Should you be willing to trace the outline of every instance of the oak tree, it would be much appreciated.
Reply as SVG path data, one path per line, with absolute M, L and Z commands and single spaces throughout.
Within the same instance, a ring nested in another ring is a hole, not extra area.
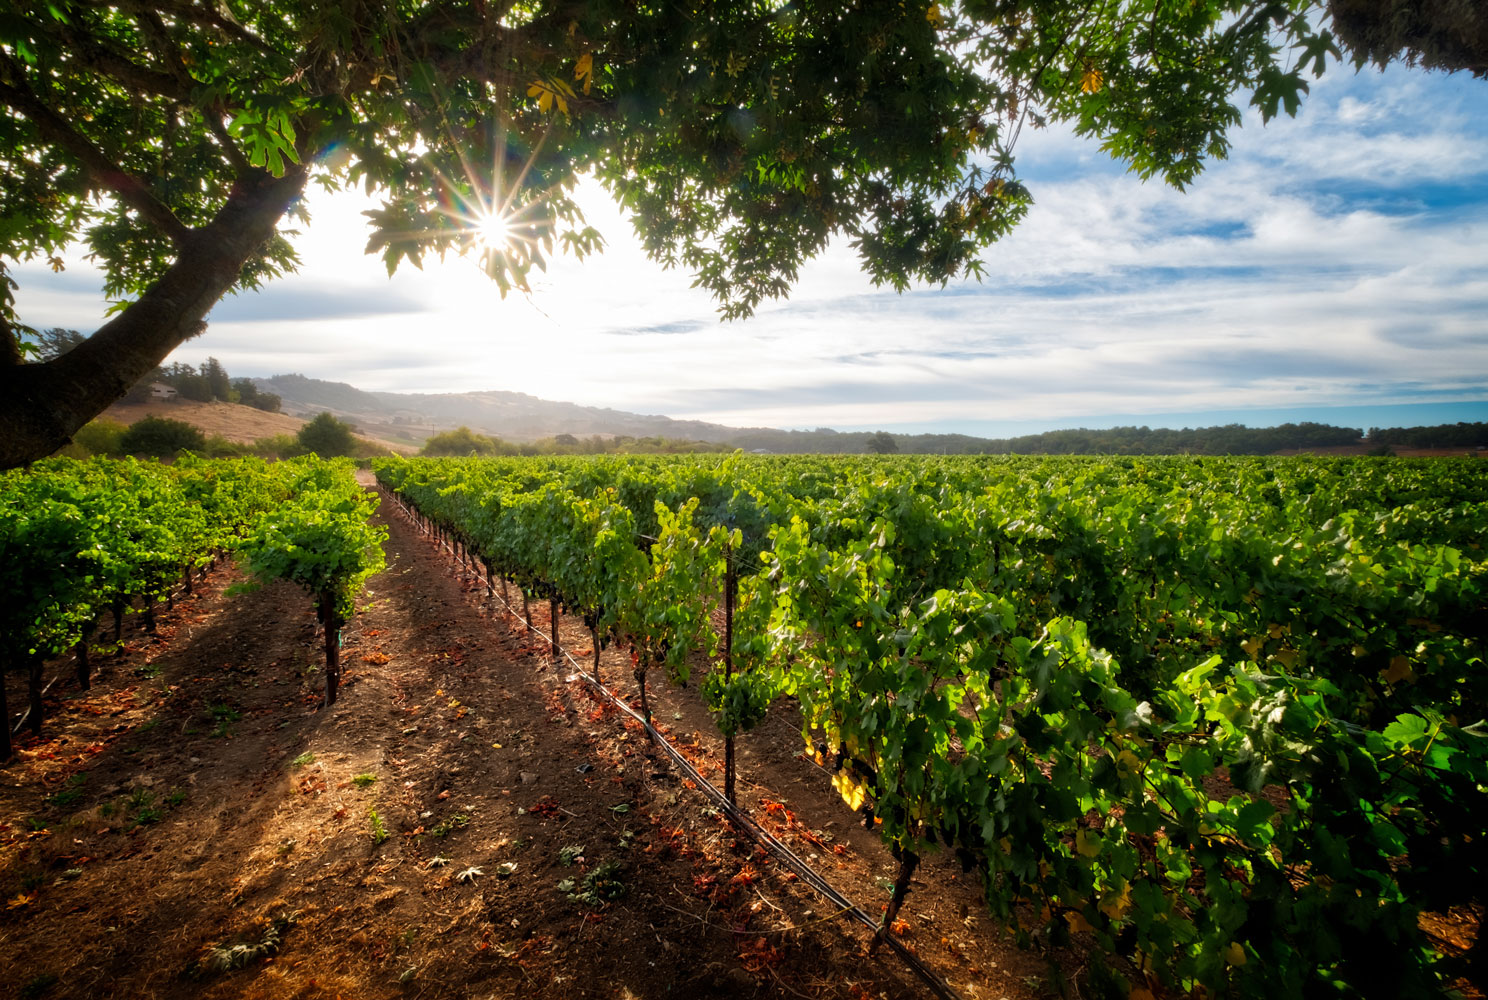
M 1338 53 L 1315 0 L 1120 0 L 1096 5 L 1077 0 L 868 0 L 849 6 L 823 0 L 740 0 L 645 4 L 616 0 L 10 0 L 0 18 L 0 468 L 47 455 L 195 333 L 224 293 L 254 288 L 296 266 L 292 228 L 310 223 L 302 201 L 309 185 L 381 192 L 368 247 L 393 267 L 449 251 L 475 254 L 502 290 L 518 287 L 559 248 L 582 256 L 602 246 L 571 197 L 577 175 L 592 171 L 631 215 L 645 249 L 661 263 L 689 268 L 730 319 L 788 291 L 801 265 L 835 237 L 850 242 L 874 281 L 898 288 L 982 272 L 977 254 L 1018 222 L 1030 197 L 1013 172 L 1012 151 L 1021 129 L 1064 120 L 1143 174 L 1185 185 L 1208 157 L 1222 156 L 1247 99 L 1269 114 L 1295 111 L 1306 77 Z M 8 265 L 39 258 L 61 268 L 63 248 L 80 243 L 103 270 L 113 315 L 79 347 L 47 361 L 28 356 Z

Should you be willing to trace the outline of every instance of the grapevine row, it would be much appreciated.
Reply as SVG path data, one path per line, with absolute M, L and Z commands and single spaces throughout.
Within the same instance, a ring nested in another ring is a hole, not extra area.
M 176 583 L 190 590 L 193 572 L 233 550 L 244 551 L 255 579 L 284 577 L 306 585 L 314 594 L 329 637 L 335 636 L 363 579 L 381 565 L 380 537 L 366 522 L 376 501 L 356 484 L 350 466 L 309 459 L 272 466 L 256 459 L 206 461 L 184 456 L 174 466 L 129 461 L 52 459 L 0 476 L 0 626 L 0 670 L 25 669 L 28 678 L 30 726 L 39 734 L 42 719 L 41 682 L 43 663 L 75 649 L 80 688 L 90 685 L 88 649 L 102 614 L 112 612 L 116 643 L 124 614 L 137 603 L 152 629 L 155 604 L 169 600 Z M 11 755 L 9 715 L 0 684 L 0 761 Z M 334 671 L 328 669 L 328 701 L 334 697 Z
M 738 456 L 720 461 L 384 461 L 377 475 L 492 570 L 583 613 L 598 639 L 628 638 L 642 689 L 650 666 L 685 682 L 692 654 L 718 651 L 710 618 L 735 563 L 740 569 L 730 677 L 712 670 L 703 688 L 726 736 L 749 728 L 782 693 L 800 700 L 806 742 L 900 861 L 891 919 L 924 852 L 944 847 L 981 873 L 990 908 L 1025 940 L 1060 944 L 1080 932 L 1109 957 L 1094 974 L 1113 990 L 1143 976 L 1168 988 L 1253 995 L 1327 989 L 1347 994 L 1435 995 L 1463 963 L 1437 954 L 1418 927 L 1422 910 L 1482 906 L 1488 827 L 1483 645 L 1482 474 L 1467 464 L 1410 465 L 1386 483 L 1379 463 L 752 460 Z

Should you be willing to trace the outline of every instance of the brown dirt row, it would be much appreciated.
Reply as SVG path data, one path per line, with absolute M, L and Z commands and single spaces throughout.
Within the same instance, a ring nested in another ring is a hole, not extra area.
M 286 584 L 228 596 L 237 571 L 222 570 L 165 616 L 155 638 L 129 624 L 122 653 L 106 660 L 92 691 L 56 686 L 42 740 L 26 742 L 0 777 L 0 996 L 103 997 L 914 997 L 928 994 L 892 953 L 867 954 L 868 933 L 849 924 L 727 825 L 636 730 L 598 700 L 431 543 L 389 509 L 388 569 L 369 582 L 364 606 L 345 635 L 345 688 L 334 709 L 321 709 L 317 630 L 309 598 Z M 790 705 L 740 742 L 740 801 L 870 913 L 884 903 L 893 862 L 805 759 Z M 1043 960 L 1015 949 L 986 916 L 977 884 L 941 859 L 930 859 L 905 905 L 902 938 L 968 998 L 1028 998 L 1049 992 Z M 721 772 L 721 741 L 693 689 L 653 688 L 653 712 L 672 738 L 714 781 Z M 593 648 L 580 621 L 561 619 L 560 638 L 582 661 Z M 604 652 L 605 677 L 628 680 L 628 653 Z M 13 706 L 22 686 L 9 678 Z

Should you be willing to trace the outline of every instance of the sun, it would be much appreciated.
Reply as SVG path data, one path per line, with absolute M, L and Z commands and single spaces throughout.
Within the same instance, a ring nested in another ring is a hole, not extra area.
M 478 242 L 487 249 L 502 249 L 510 243 L 511 232 L 505 219 L 496 214 L 485 214 L 476 221 L 474 227 L 474 234 Z

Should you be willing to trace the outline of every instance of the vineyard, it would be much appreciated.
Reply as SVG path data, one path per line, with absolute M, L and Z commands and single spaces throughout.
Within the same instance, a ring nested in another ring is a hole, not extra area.
M 892 944 L 917 895 L 938 895 L 945 858 L 978 886 L 983 912 L 1036 952 L 1082 955 L 1082 995 L 1430 996 L 1483 979 L 1483 935 L 1444 942 L 1434 926 L 1481 924 L 1488 862 L 1488 676 L 1483 669 L 1485 477 L 1477 463 L 1346 460 L 787 458 L 741 456 L 674 459 L 379 460 L 374 469 L 385 499 L 445 545 L 490 608 L 548 628 L 547 663 L 569 652 L 573 666 L 622 693 L 643 719 L 678 685 L 700 693 L 723 741 L 722 795 L 752 778 L 737 752 L 785 717 L 800 729 L 793 746 L 894 859 L 880 936 Z M 344 634 L 385 560 L 376 502 L 343 464 L 185 461 L 175 465 L 51 462 L 0 479 L 0 573 L 6 574 L 2 664 L 27 679 L 27 723 L 40 736 L 46 671 L 70 652 L 79 690 L 89 686 L 89 650 L 111 653 L 130 612 L 150 622 L 229 553 L 238 558 L 227 606 L 252 587 L 297 585 L 319 626 L 315 702 L 339 713 Z M 415 844 L 429 825 L 411 805 L 403 836 Z M 359 655 L 358 671 L 388 658 Z M 469 711 L 449 698 L 452 720 Z
M 922 856 L 943 849 L 980 874 L 989 908 L 1023 941 L 1061 945 L 1088 934 L 1100 956 L 1092 977 L 1118 993 L 1138 987 L 1255 996 L 1315 993 L 1437 996 L 1444 983 L 1484 968 L 1482 939 L 1469 959 L 1442 957 L 1419 927 L 1423 908 L 1481 913 L 1488 866 L 1488 748 L 1482 547 L 1488 512 L 1482 474 L 1474 463 L 1406 465 L 1358 462 L 753 460 L 739 456 L 723 461 L 382 461 L 377 476 L 487 572 L 582 614 L 596 641 L 629 644 L 643 712 L 651 670 L 685 685 L 696 653 L 717 653 L 716 609 L 726 604 L 724 661 L 700 681 L 725 737 L 750 730 L 781 695 L 799 700 L 805 746 L 900 863 L 885 921 L 892 924 Z

